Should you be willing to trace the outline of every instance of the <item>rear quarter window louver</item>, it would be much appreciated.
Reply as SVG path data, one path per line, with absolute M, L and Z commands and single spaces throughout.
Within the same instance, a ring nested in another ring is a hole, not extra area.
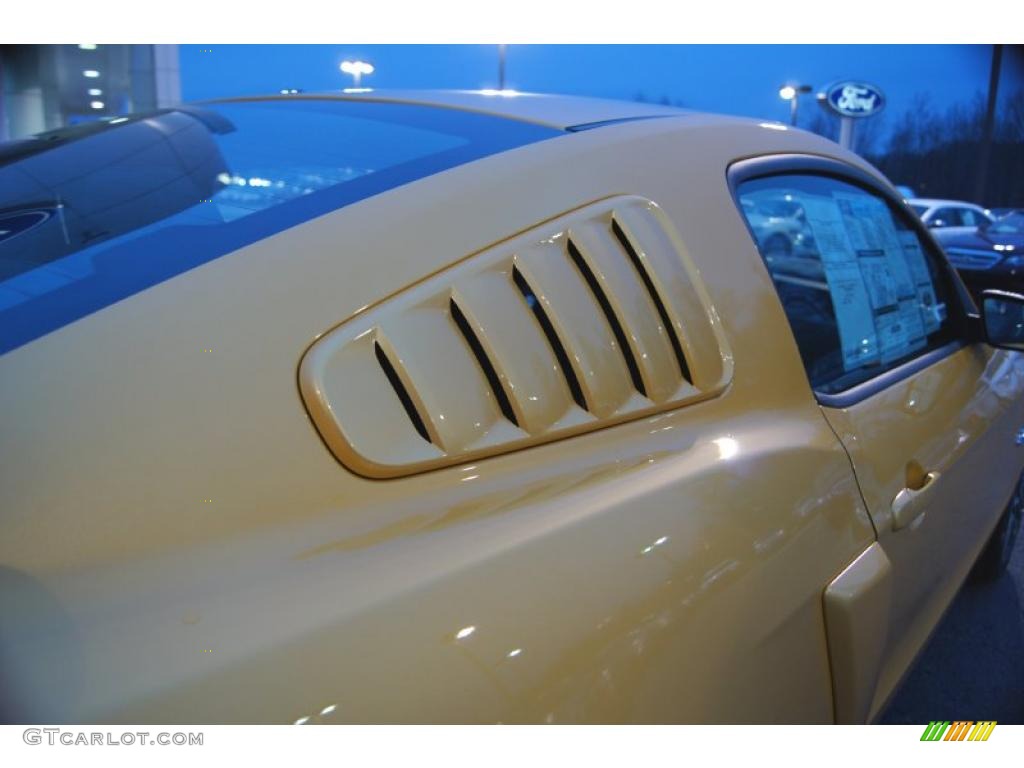
M 653 202 L 637 197 L 619 197 L 592 204 L 495 246 L 378 305 L 320 338 L 305 355 L 300 368 L 300 388 L 314 423 L 336 457 L 355 472 L 373 477 L 395 477 L 478 459 L 602 428 L 716 396 L 731 379 L 731 358 L 696 271 L 666 216 Z

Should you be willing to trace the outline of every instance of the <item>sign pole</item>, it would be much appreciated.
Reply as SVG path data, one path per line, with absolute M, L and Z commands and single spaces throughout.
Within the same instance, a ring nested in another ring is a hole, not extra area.
M 840 118 L 839 143 L 842 148 L 852 151 L 853 144 L 854 122 L 854 118 L 846 116 Z

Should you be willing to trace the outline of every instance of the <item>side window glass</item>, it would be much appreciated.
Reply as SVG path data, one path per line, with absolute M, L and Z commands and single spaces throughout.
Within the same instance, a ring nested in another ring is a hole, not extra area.
M 961 209 L 962 215 L 961 226 L 977 227 L 988 221 L 981 213 L 971 209 Z
M 935 227 L 956 227 L 961 226 L 961 217 L 959 209 L 947 207 L 937 210 L 932 217 L 930 224 Z
M 741 207 L 774 282 L 790 322 L 813 388 L 826 395 L 841 392 L 955 339 L 955 332 L 949 309 L 953 290 L 948 274 L 897 210 L 882 198 L 859 187 L 825 176 L 785 174 L 742 182 L 738 190 Z

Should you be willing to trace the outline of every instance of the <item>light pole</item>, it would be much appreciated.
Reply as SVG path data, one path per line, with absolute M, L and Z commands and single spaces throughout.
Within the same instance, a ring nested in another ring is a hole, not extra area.
M 502 44 L 498 44 L 499 58 L 498 83 L 498 90 L 502 92 L 505 88 L 506 51 L 508 45 Z
M 794 86 L 788 84 L 779 89 L 779 96 L 784 100 L 790 101 L 791 113 L 791 125 L 796 126 L 797 122 L 797 116 L 799 95 L 812 92 L 812 87 L 809 85 L 800 85 Z
M 979 203 L 983 203 L 986 199 L 988 169 L 991 153 L 998 86 L 999 84 L 1003 44 L 994 44 L 992 48 L 992 60 L 988 91 L 987 107 L 983 127 L 981 148 L 975 182 L 975 189 L 974 200 Z
M 353 76 L 354 88 L 360 88 L 361 78 L 364 74 L 368 75 L 374 73 L 374 66 L 364 61 L 357 60 L 353 61 L 346 60 L 341 63 L 340 68 L 342 72 Z

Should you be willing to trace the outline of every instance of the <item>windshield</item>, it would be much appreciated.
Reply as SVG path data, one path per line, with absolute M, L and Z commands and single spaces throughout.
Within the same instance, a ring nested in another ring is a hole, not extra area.
M 916 215 L 920 217 L 924 215 L 928 209 L 928 207 L 923 205 L 915 205 L 910 206 Z
M 558 130 L 468 112 L 430 107 L 311 98 L 232 101 L 182 107 L 64 129 L 0 145 L 0 354 L 112 303 L 215 258 L 313 218 L 403 184 L 488 155 L 560 134 Z

